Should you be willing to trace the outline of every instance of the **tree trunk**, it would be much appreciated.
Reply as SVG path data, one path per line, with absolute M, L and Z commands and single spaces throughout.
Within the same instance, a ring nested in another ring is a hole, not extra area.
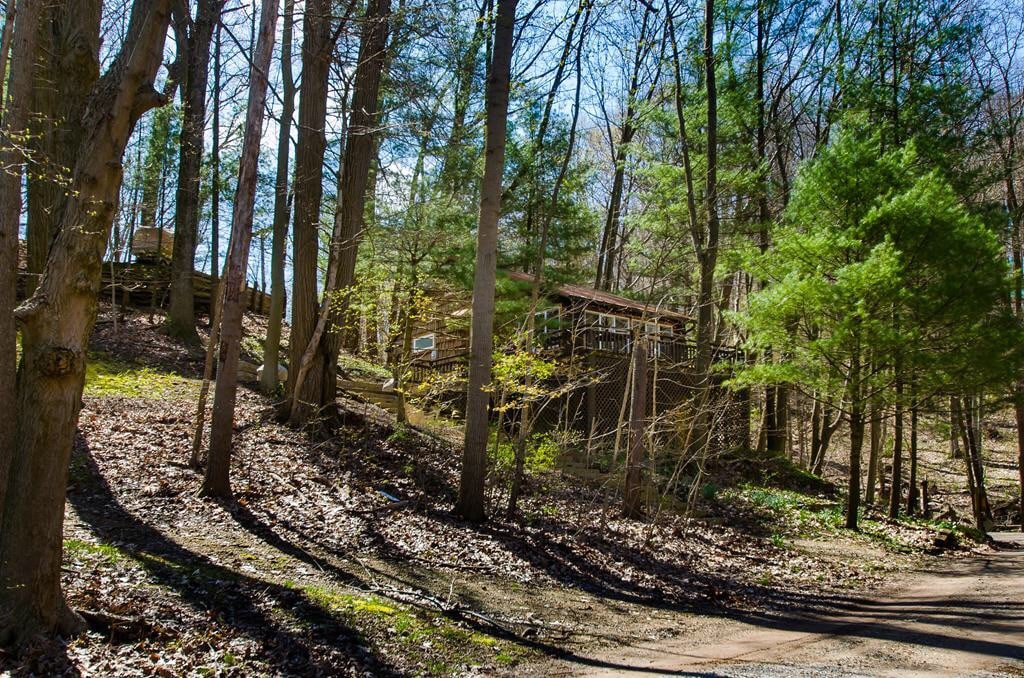
M 972 506 L 976 527 L 983 532 L 987 530 L 988 524 L 991 520 L 991 511 L 985 486 L 983 463 L 981 457 L 980 447 L 975 428 L 969 421 L 972 416 L 973 407 L 971 403 L 971 398 L 960 398 L 954 400 L 954 415 L 957 421 L 957 426 L 966 455 L 967 477 L 968 487 L 972 500 Z
M 553 188 L 550 203 L 553 209 L 547 210 L 542 220 L 540 238 L 534 264 L 535 272 L 531 288 L 531 300 L 527 320 L 526 344 L 531 356 L 536 353 L 536 315 L 545 276 L 545 263 L 552 213 L 556 208 L 575 148 L 579 115 L 582 80 L 581 71 L 583 44 L 589 23 L 591 4 L 580 2 L 580 10 L 585 5 L 580 33 L 580 44 L 576 52 L 575 64 L 577 76 L 567 148 Z M 527 397 L 523 405 L 516 447 L 515 469 L 510 489 L 508 511 L 509 516 L 515 516 L 524 478 L 527 437 L 532 428 L 530 402 Z M 561 58 L 567 59 L 573 30 L 576 24 L 575 18 Z M 548 107 L 552 104 L 557 86 L 553 86 L 549 92 Z M 537 148 L 543 148 L 543 135 L 538 134 Z M 556 76 L 555 81 L 560 83 L 562 74 L 561 68 Z M 527 388 L 532 383 L 529 374 L 526 381 Z
M 760 431 L 758 438 L 758 452 L 780 451 L 780 444 L 777 433 L 777 388 L 774 384 L 765 386 L 764 409 L 762 413 Z M 769 361 L 773 358 L 770 352 L 766 351 L 762 358 Z
M 1019 515 L 1021 523 L 1020 529 L 1024 533 L 1024 386 L 1018 383 L 1017 388 L 1017 399 L 1014 406 L 1016 422 L 1018 433 L 1017 438 L 1018 466 L 1020 485 L 1020 494 Z
M 210 252 L 212 285 L 210 290 L 215 290 L 221 273 L 220 256 L 220 197 L 221 193 L 220 160 L 220 123 L 221 55 L 221 23 L 218 22 L 214 35 L 213 58 L 214 81 L 212 126 L 211 133 L 211 223 Z M 211 320 L 215 314 L 215 306 L 220 300 L 220 296 L 215 294 L 211 298 L 209 316 Z
M 958 416 L 959 400 L 955 397 L 950 397 L 949 401 L 950 413 L 949 421 L 950 425 L 950 451 L 951 459 L 956 460 L 961 458 L 962 454 L 960 447 L 959 414 Z
M 303 71 L 300 97 L 294 185 L 293 258 L 291 329 L 289 348 L 289 371 L 287 389 L 289 406 L 288 417 L 293 424 L 304 424 L 317 414 L 317 404 L 320 400 L 322 367 L 312 365 L 300 388 L 296 388 L 299 364 L 313 334 L 318 308 L 317 291 L 320 213 L 321 207 L 324 157 L 326 141 L 325 134 L 327 83 L 333 48 L 330 0 L 307 0 L 303 25 L 303 40 L 302 55 Z
M 345 251 L 361 234 L 371 162 L 374 155 L 373 132 L 381 74 L 384 62 L 390 0 L 376 0 L 368 9 L 361 42 L 360 61 L 356 76 L 356 91 L 353 96 L 351 124 L 347 125 L 344 159 L 340 169 L 339 188 L 343 194 L 336 213 L 324 293 L 310 338 L 297 364 L 294 388 L 301 392 L 312 367 L 323 370 L 316 382 L 321 386 L 316 401 L 319 411 L 333 405 L 336 397 L 336 368 L 343 328 L 338 325 L 345 320 L 347 304 L 338 286 L 347 264 Z M 351 270 L 350 279 L 354 278 L 355 251 L 351 250 Z
M 12 612 L 0 621 L 0 644 L 14 644 L 36 633 L 78 628 L 80 621 L 68 611 L 61 592 L 60 575 L 64 502 L 69 462 L 84 381 L 87 343 L 95 318 L 102 263 L 114 216 L 123 170 L 121 163 L 124 149 L 140 115 L 165 100 L 151 87 L 161 62 L 169 19 L 168 0 L 135 0 L 124 47 L 92 92 L 83 127 L 88 131 L 79 150 L 67 201 L 42 279 L 34 295 L 16 310 L 26 342 L 17 380 L 17 432 L 0 527 L 0 610 Z
M 756 0 L 756 95 L 758 116 L 756 133 L 757 167 L 757 205 L 759 232 L 759 246 L 762 253 L 767 250 L 769 243 L 769 206 L 768 202 L 769 180 L 769 165 L 767 155 L 765 82 L 766 47 L 769 33 L 764 14 L 764 0 Z M 768 451 L 780 453 L 784 450 L 788 427 L 786 415 L 787 403 L 787 392 L 784 385 L 769 385 L 766 390 L 765 433 L 765 446 Z M 766 351 L 765 360 L 772 360 L 772 353 L 770 349 Z M 767 281 L 761 280 L 762 289 L 767 285 Z
M 0 172 L 0 286 L 0 405 L 6 413 L 15 412 L 17 399 L 16 383 L 17 325 L 14 315 L 16 299 L 20 220 L 22 209 L 22 178 L 26 158 L 20 150 L 28 126 L 32 88 L 32 64 L 37 56 L 37 43 L 43 8 L 43 0 L 27 0 L 18 3 L 17 12 L 9 8 L 6 25 L 16 24 L 11 37 L 11 73 L 0 124 L 0 163 L 4 170 Z M 4 415 L 0 420 L 0 521 L 3 516 L 5 495 L 10 465 L 15 452 L 16 421 L 14 417 Z
M 28 184 L 27 246 L 29 271 L 37 276 L 29 277 L 27 290 L 30 295 L 42 271 L 59 223 L 78 149 L 86 132 L 82 126 L 84 109 L 92 88 L 99 76 L 99 33 L 101 6 L 99 0 L 49 0 L 40 25 L 30 125 L 31 136 L 27 139 L 35 169 Z
M 712 387 L 712 342 L 714 334 L 714 276 L 717 260 L 719 232 L 717 163 L 718 140 L 717 133 L 717 99 L 714 42 L 715 32 L 715 0 L 705 0 L 704 52 L 704 71 L 707 102 L 706 151 L 707 162 L 705 196 L 706 225 L 691 224 L 691 236 L 699 267 L 699 282 L 695 369 L 700 380 L 701 395 L 698 399 L 698 408 L 694 418 L 693 450 L 705 450 L 710 440 L 710 395 Z
M 861 383 L 861 363 L 859 355 L 854 355 L 851 361 L 849 390 L 850 394 L 850 412 L 849 416 L 850 432 L 850 445 L 848 491 L 846 518 L 846 528 L 853 530 L 858 530 L 860 499 L 861 467 L 861 457 L 864 433 L 864 403 L 862 397 L 863 389 Z
M 817 399 L 816 394 L 811 394 L 814 399 L 812 404 L 811 419 L 810 423 L 811 427 L 811 446 L 807 469 L 813 470 L 817 463 L 820 448 L 821 434 L 822 408 L 821 402 Z
M 224 276 L 220 339 L 217 374 L 211 426 L 210 451 L 201 494 L 205 496 L 231 497 L 230 459 L 237 385 L 237 373 L 241 339 L 247 264 L 253 224 L 259 151 L 277 15 L 277 0 L 263 0 L 259 32 L 252 66 L 250 70 L 248 103 L 241 156 L 239 162 L 239 175 L 233 210 L 231 238 Z
M 189 32 L 183 90 L 183 109 L 175 210 L 175 224 L 171 272 L 168 323 L 169 333 L 190 344 L 198 344 L 198 336 L 195 329 L 193 275 L 200 208 L 200 183 L 206 121 L 206 104 L 211 46 L 215 28 L 219 21 L 225 0 L 199 0 L 194 21 Z
M 16 3 L 11 2 L 7 6 L 7 12 L 4 19 L 4 23 L 2 33 L 0 33 L 0 74 L 7 74 L 14 25 L 17 9 Z M 0 103 L 5 103 L 5 95 L 6 77 L 0 77 Z
M 465 435 L 457 512 L 472 523 L 485 520 L 484 492 L 487 450 L 489 393 L 484 390 L 491 379 L 498 226 L 501 210 L 501 188 L 504 165 L 510 77 L 517 0 L 498 0 L 493 53 L 486 94 L 485 162 L 477 234 L 477 246 L 472 309 L 469 370 Z
M 841 424 L 843 415 L 841 408 L 835 408 L 835 418 L 830 422 L 828 418 L 831 408 L 825 403 L 821 403 L 820 430 L 817 442 L 812 449 L 812 473 L 820 476 L 823 471 L 828 449 L 834 434 Z
M 626 461 L 623 512 L 625 517 L 636 518 L 642 516 L 642 468 L 644 452 L 644 435 L 646 411 L 648 374 L 646 338 L 640 336 L 636 341 L 633 359 L 634 363 L 632 384 L 631 405 L 629 424 L 629 444 Z
M 875 502 L 875 492 L 881 448 L 881 418 L 878 403 L 873 401 L 869 406 L 870 436 L 869 458 L 865 496 L 865 503 L 872 506 Z
M 355 281 L 356 260 L 365 225 L 365 211 L 372 164 L 376 157 L 376 139 L 380 122 L 380 90 L 386 62 L 391 0 L 371 0 L 365 14 L 358 62 L 355 78 L 340 186 L 341 199 L 335 217 L 335 236 L 339 237 L 332 245 L 332 257 L 337 257 L 334 279 L 328 279 L 327 287 L 341 294 L 340 305 L 331 312 L 323 346 L 325 370 L 321 400 L 322 406 L 334 403 L 336 396 L 336 366 L 343 339 L 352 334 L 348 325 L 349 296 Z
M 915 515 L 918 501 L 917 477 L 918 473 L 918 404 L 915 398 L 911 404 L 909 464 L 909 479 L 907 503 L 907 515 Z
M 612 279 L 615 272 L 615 253 L 617 246 L 618 235 L 621 228 L 621 208 L 623 197 L 625 173 L 625 165 L 627 161 L 626 146 L 632 139 L 633 133 L 631 122 L 632 109 L 629 109 L 616 156 L 612 190 L 610 197 L 601 244 L 598 262 L 598 271 L 595 282 L 595 288 L 603 290 L 612 289 Z
M 288 189 L 289 185 L 290 130 L 294 113 L 295 84 L 292 71 L 292 47 L 295 0 L 285 0 L 284 8 L 281 56 L 281 70 L 283 106 L 279 126 L 278 149 L 271 254 L 271 298 L 264 349 L 264 369 L 261 381 L 261 389 L 268 394 L 274 393 L 278 385 L 278 372 L 281 332 L 285 301 L 285 250 L 287 238 L 289 211 Z
M 894 420 L 894 443 L 891 476 L 891 484 L 888 509 L 888 514 L 891 519 L 898 518 L 902 500 L 902 470 L 904 413 L 903 398 L 903 381 L 897 373 L 895 388 L 896 396 Z

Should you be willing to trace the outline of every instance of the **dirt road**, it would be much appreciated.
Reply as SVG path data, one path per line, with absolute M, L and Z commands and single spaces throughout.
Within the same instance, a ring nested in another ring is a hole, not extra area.
M 944 570 L 913 575 L 890 598 L 828 598 L 814 612 L 782 611 L 734 615 L 710 620 L 689 617 L 681 623 L 685 629 L 676 639 L 601 649 L 592 656 L 578 656 L 551 668 L 550 674 L 589 676 L 634 675 L 778 676 L 1024 676 L 1024 550 L 1014 550 L 953 562 Z M 1018 536 L 1005 538 L 1024 541 Z

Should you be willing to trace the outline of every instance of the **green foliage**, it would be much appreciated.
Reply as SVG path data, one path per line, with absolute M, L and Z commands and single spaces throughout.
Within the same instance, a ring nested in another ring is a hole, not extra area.
M 524 350 L 509 351 L 494 354 L 492 372 L 492 388 L 505 394 L 505 408 L 521 407 L 524 402 L 531 402 L 539 400 L 550 395 L 550 389 L 543 383 L 554 374 L 558 366 L 555 361 L 545 359 L 532 352 Z
M 96 559 L 107 566 L 125 559 L 123 553 L 116 547 L 108 544 L 89 542 L 77 539 L 65 539 L 64 544 L 64 557 L 69 560 L 76 561 L 88 559 Z
M 387 436 L 387 441 L 393 444 L 400 445 L 412 439 L 413 435 L 411 431 L 407 426 L 399 424 L 395 426 L 394 430 Z
M 544 96 L 531 99 L 512 129 L 506 149 L 507 172 L 512 176 L 522 176 L 516 187 L 501 204 L 503 213 L 501 247 L 502 265 L 524 270 L 534 270 L 543 224 L 547 224 L 545 278 L 554 281 L 574 280 L 590 274 L 588 257 L 595 248 L 600 217 L 588 204 L 587 192 L 594 175 L 594 167 L 585 157 L 577 154 L 571 159 L 559 191 L 557 202 L 553 202 L 553 192 L 568 148 L 570 124 L 557 110 L 553 110 L 543 143 L 538 145 L 536 140 L 542 115 Z
M 748 313 L 732 316 L 749 333 L 748 348 L 759 351 L 772 347 L 786 359 L 752 366 L 740 373 L 735 383 L 799 382 L 834 397 L 861 397 L 882 388 L 888 375 L 882 370 L 900 360 L 912 367 L 921 386 L 932 392 L 965 382 L 990 383 L 1012 376 L 1005 362 L 1015 360 L 1020 333 L 1003 301 L 1009 293 L 1007 269 L 997 238 L 983 220 L 967 212 L 949 186 L 936 172 L 923 171 L 914 144 L 883 153 L 878 135 L 864 135 L 858 120 L 854 120 L 801 174 L 783 223 L 773 231 L 774 247 L 747 260 L 751 271 L 771 284 L 751 296 Z M 852 360 L 865 363 L 870 356 L 873 370 L 859 375 L 863 382 L 853 396 L 850 381 Z
M 386 380 L 390 377 L 390 373 L 387 368 L 369 360 L 361 357 L 344 353 L 339 356 L 338 362 L 340 369 L 347 373 L 357 377 L 366 377 L 379 380 Z
M 701 498 L 706 501 L 713 501 L 719 492 L 719 487 L 713 483 L 709 482 L 703 484 L 701 488 Z
M 540 473 L 554 469 L 562 453 L 562 448 L 558 441 L 550 435 L 538 433 L 529 437 L 526 444 L 524 469 L 529 473 Z M 515 465 L 514 442 L 504 440 L 497 446 L 497 453 L 494 461 L 497 471 L 503 475 L 511 472 Z

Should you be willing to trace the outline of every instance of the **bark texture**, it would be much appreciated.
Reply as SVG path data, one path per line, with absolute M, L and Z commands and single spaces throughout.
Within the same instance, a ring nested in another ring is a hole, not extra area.
M 99 76 L 99 37 L 101 4 L 99 0 L 48 0 L 40 26 L 33 80 L 31 135 L 28 141 L 33 157 L 32 181 L 28 183 L 27 241 L 30 273 L 41 274 L 60 219 L 78 150 L 84 137 L 83 116 L 89 95 Z M 29 291 L 34 289 L 37 277 L 29 277 Z
M 318 241 L 322 195 L 323 170 L 326 140 L 325 133 L 327 82 L 333 44 L 330 16 L 331 4 L 330 0 L 307 0 L 303 25 L 303 79 L 300 96 L 294 189 L 292 310 L 287 393 L 291 396 L 288 417 L 292 424 L 304 424 L 316 414 L 322 385 L 320 380 L 323 369 L 313 364 L 309 375 L 297 389 L 298 366 L 313 334 L 317 315 Z
M 486 518 L 484 497 L 488 433 L 488 415 L 490 395 L 485 389 L 491 379 L 498 226 L 501 210 L 501 190 L 505 151 L 510 77 L 517 0 L 498 0 L 491 66 L 487 85 L 486 106 L 485 160 L 477 235 L 476 267 L 474 277 L 465 435 L 457 512 L 469 521 L 480 522 Z
M 637 341 L 634 351 L 633 362 L 631 404 L 629 424 L 629 438 L 625 478 L 623 513 L 626 517 L 637 518 L 642 514 L 642 472 L 647 394 L 647 350 L 646 339 L 641 337 Z
M 243 299 L 249 250 L 252 234 L 259 150 L 277 15 L 277 0 L 263 0 L 259 32 L 252 66 L 250 70 L 248 101 L 238 181 L 233 210 L 231 240 L 224 274 L 217 372 L 211 427 L 210 451 L 201 495 L 231 497 L 230 474 L 231 449 L 237 386 L 237 376 L 242 330 L 242 318 L 245 308 Z
M 0 529 L 0 610 L 7 612 L 0 622 L 0 644 L 15 644 L 36 633 L 73 629 L 75 618 L 64 605 L 60 582 L 64 498 L 71 450 L 83 388 L 88 337 L 95 320 L 102 261 L 113 220 L 123 171 L 121 161 L 127 141 L 140 115 L 165 100 L 151 85 L 161 62 L 168 23 L 168 0 L 135 0 L 124 48 L 91 93 L 84 126 L 87 132 L 79 151 L 68 198 L 44 273 L 36 292 L 15 312 L 27 343 L 17 375 L 17 432 Z
M 5 28 L 16 25 L 11 34 L 11 75 L 0 123 L 0 163 L 8 170 L 0 172 L 0 405 L 6 413 L 16 412 L 16 362 L 17 324 L 13 313 L 16 301 L 19 225 L 22 206 L 21 188 L 25 157 L 19 150 L 27 127 L 32 86 L 32 70 L 29 66 L 36 57 L 38 36 L 43 4 L 40 0 L 25 0 L 16 4 L 19 12 L 9 11 Z M 7 416 L 0 418 L 0 520 L 3 515 L 8 474 L 15 447 L 15 418 Z
M 225 0 L 199 0 L 195 19 L 188 36 L 186 60 L 177 190 L 176 195 L 174 240 L 171 267 L 168 325 L 171 334 L 190 343 L 199 343 L 195 328 L 193 274 L 200 208 L 200 187 L 206 113 L 206 101 L 212 40 Z
M 271 256 L 271 298 L 264 352 L 264 369 L 261 381 L 261 389 L 266 393 L 273 393 L 278 388 L 278 372 L 281 331 L 285 302 L 285 250 L 287 238 L 289 211 L 289 163 L 291 143 L 291 128 L 294 115 L 295 84 L 292 69 L 292 49 L 295 0 L 285 0 L 284 5 L 281 56 L 282 110 L 279 131 Z
M 328 280 L 329 289 L 336 291 L 339 297 L 328 319 L 327 332 L 321 346 L 324 371 L 321 407 L 334 403 L 336 395 L 336 366 L 343 338 L 354 334 L 348 328 L 348 297 L 355 282 L 356 260 L 365 225 L 365 212 L 372 164 L 377 156 L 375 140 L 380 120 L 380 88 L 386 62 L 391 0 L 371 0 L 365 14 L 351 107 L 340 182 L 341 200 L 336 213 L 331 255 L 337 260 Z
M 848 490 L 846 513 L 846 528 L 853 530 L 858 530 L 861 493 L 861 463 L 865 424 L 865 417 L 862 378 L 862 361 L 858 350 L 851 359 L 848 390 L 850 407 L 849 417 L 850 439 Z

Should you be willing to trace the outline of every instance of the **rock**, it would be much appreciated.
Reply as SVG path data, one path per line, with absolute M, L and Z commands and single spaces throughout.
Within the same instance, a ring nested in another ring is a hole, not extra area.
M 257 365 L 240 360 L 238 364 L 237 379 L 239 382 L 246 383 L 254 382 L 258 380 L 258 367 Z
M 286 367 L 279 365 L 278 368 L 278 382 L 283 383 L 287 381 L 288 375 L 288 371 Z M 264 369 L 263 364 L 257 368 L 256 373 L 256 380 L 261 382 Z
M 940 530 L 935 536 L 932 543 L 935 548 L 942 549 L 948 549 L 957 548 L 959 541 L 955 532 L 948 530 Z

